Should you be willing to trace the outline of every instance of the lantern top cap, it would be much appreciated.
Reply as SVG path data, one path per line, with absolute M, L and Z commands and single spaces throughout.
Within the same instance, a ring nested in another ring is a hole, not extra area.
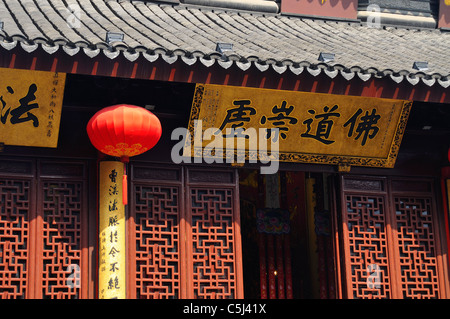
M 123 107 L 126 108 L 130 108 L 145 109 L 144 107 L 128 104 L 117 104 L 113 105 L 102 108 L 102 110 L 109 109 L 114 109 Z

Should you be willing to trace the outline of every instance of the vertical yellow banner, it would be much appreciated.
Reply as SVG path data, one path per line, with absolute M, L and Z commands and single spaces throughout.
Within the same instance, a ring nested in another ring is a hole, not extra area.
M 126 299 L 126 252 L 125 242 L 126 238 L 125 233 L 125 211 L 122 198 L 122 180 L 124 172 L 124 166 L 122 162 L 108 161 L 100 162 L 99 193 L 99 299 Z

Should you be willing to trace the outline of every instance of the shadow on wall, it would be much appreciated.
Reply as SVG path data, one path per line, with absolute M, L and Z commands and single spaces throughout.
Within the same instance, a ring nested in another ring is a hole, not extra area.
M 440 0 L 439 9 L 439 27 L 450 27 L 450 0 Z
M 310 3 L 317 3 L 321 5 L 329 5 L 334 8 L 335 7 L 338 5 L 339 5 L 345 9 L 347 9 L 351 6 L 353 6 L 356 11 L 357 6 L 357 2 L 350 0 L 307 0 L 309 4 Z M 450 0 L 446 0 L 446 1 L 450 1 Z M 297 0 L 299 1 L 301 0 Z

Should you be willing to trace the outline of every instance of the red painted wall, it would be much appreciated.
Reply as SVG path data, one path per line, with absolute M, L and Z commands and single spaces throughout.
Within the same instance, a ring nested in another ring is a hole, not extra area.
M 439 28 L 443 27 L 450 28 L 450 0 L 440 0 L 439 9 L 439 17 L 438 26 Z
M 357 15 L 357 11 L 358 1 L 356 0 L 281 0 L 281 13 L 289 13 L 305 15 L 310 15 L 332 17 L 344 18 L 351 19 L 356 19 Z

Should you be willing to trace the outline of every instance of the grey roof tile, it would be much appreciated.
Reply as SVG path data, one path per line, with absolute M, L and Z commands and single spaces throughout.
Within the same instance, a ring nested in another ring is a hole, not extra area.
M 6 14 L 9 13 L 11 18 L 7 20 L 11 21 L 12 18 L 15 22 L 14 24 L 4 24 L 4 29 L 6 33 L 11 35 L 15 35 L 14 31 L 17 29 L 14 27 L 19 27 L 23 33 L 22 34 L 26 37 L 25 40 L 28 41 L 33 41 L 39 38 L 44 39 L 45 37 L 42 33 L 36 26 L 30 18 L 28 14 L 20 4 L 18 0 L 3 0 L 4 3 L 7 9 Z
M 47 16 L 40 10 L 45 10 L 48 5 L 48 1 L 45 0 L 36 2 L 32 0 L 22 0 L 20 1 L 24 8 L 27 13 L 36 26 L 47 39 L 51 41 L 54 40 L 59 40 L 61 39 L 66 40 L 64 36 L 62 35 L 51 21 L 52 17 L 51 16 Z
M 25 35 L 20 28 L 16 23 L 13 17 L 9 12 L 7 7 L 4 1 L 0 0 L 0 21 L 2 21 L 5 25 L 9 26 L 7 35 L 12 37 L 13 36 L 20 36 L 24 38 L 26 37 Z

